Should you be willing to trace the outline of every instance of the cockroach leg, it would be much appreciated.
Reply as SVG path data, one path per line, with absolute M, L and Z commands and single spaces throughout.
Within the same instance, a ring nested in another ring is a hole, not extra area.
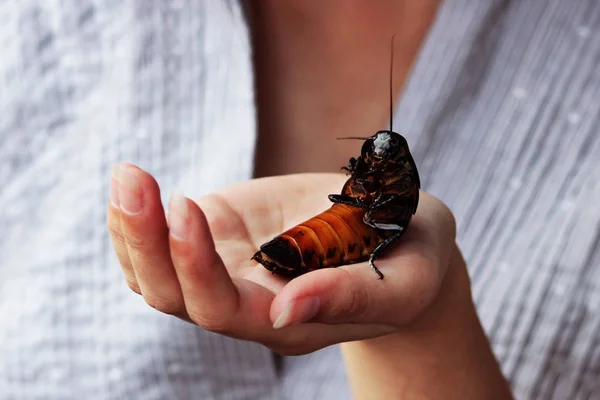
M 340 169 L 343 170 L 349 173 L 350 174 L 354 173 L 356 167 L 357 159 L 354 157 L 353 157 L 349 159 L 349 166 L 345 166 Z
M 380 210 L 391 203 L 400 200 L 397 195 L 391 195 L 391 196 L 383 200 L 374 203 L 369 207 L 369 211 L 375 211 Z
M 405 231 L 405 227 L 409 222 L 404 220 L 404 224 L 400 224 L 402 212 L 402 207 L 400 210 L 392 208 L 388 210 L 380 210 L 378 215 L 373 214 L 374 210 L 369 210 L 365 215 L 363 221 L 365 223 L 373 228 L 385 231 L 392 231 L 393 233 L 376 247 L 372 251 L 370 256 L 369 263 L 370 267 L 379 275 L 379 279 L 383 279 L 383 274 L 378 270 L 374 264 L 374 260 L 379 257 L 396 242 L 401 238 Z M 393 200 L 397 197 L 394 196 L 381 202 L 378 204 L 388 203 L 388 200 Z
M 400 239 L 404 232 L 404 229 L 401 228 L 401 230 L 386 239 L 373 250 L 370 256 L 369 263 L 370 267 L 378 274 L 380 280 L 384 279 L 384 276 L 374 264 L 375 259 L 380 256 L 397 241 Z
M 341 204 L 357 207 L 364 208 L 364 206 L 360 200 L 356 198 L 354 198 L 344 195 L 334 194 L 330 194 L 328 197 L 331 202 Z
M 377 279 L 382 280 L 384 279 L 384 276 L 374 264 L 373 262 L 374 258 L 372 253 L 370 260 L 369 261 L 369 265 L 378 276 L 379 278 Z

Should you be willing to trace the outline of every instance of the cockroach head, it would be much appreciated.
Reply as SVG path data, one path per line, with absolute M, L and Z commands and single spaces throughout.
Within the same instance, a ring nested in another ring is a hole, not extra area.
M 405 138 L 401 135 L 393 131 L 381 130 L 366 140 L 363 145 L 361 150 L 362 156 L 367 161 L 371 163 L 375 168 L 390 161 L 399 161 L 407 157 L 409 154 L 408 144 Z

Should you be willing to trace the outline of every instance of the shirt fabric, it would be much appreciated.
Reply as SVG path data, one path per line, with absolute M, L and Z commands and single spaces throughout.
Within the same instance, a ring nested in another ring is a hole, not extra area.
M 239 3 L 234 0 L 0 0 L 0 399 L 351 399 L 340 351 L 337 345 L 302 357 L 283 357 L 280 367 L 270 351 L 260 345 L 219 336 L 152 309 L 126 286 L 105 225 L 111 165 L 124 160 L 137 164 L 158 178 L 164 202 L 176 187 L 192 198 L 236 182 L 251 178 L 256 126 L 248 29 Z M 600 399 L 600 4 L 595 0 L 564 1 L 450 0 L 445 1 L 412 73 L 395 118 L 394 129 L 406 136 L 419 168 L 423 189 L 441 198 L 454 211 L 458 224 L 458 241 L 468 263 L 478 311 L 504 372 L 519 399 Z

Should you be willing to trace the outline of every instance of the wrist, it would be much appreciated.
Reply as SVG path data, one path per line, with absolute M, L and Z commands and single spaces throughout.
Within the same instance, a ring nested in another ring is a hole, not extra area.
M 424 396 L 435 399 L 511 399 L 510 392 L 480 324 L 471 295 L 468 273 L 460 251 L 456 247 L 441 289 L 437 297 L 429 308 L 409 325 L 392 334 L 372 339 L 341 344 L 342 349 L 354 391 L 359 394 L 366 393 L 366 384 L 371 385 L 373 381 L 380 382 L 381 398 L 402 395 L 408 398 Z

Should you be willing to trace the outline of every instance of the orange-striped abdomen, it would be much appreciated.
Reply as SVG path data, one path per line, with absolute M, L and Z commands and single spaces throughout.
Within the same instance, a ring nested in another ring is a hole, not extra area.
M 331 208 L 300 224 L 284 232 L 262 246 L 253 258 L 274 273 L 290 276 L 297 276 L 312 270 L 350 264 L 367 260 L 373 249 L 385 239 L 387 233 L 381 233 L 364 223 L 363 217 L 366 211 L 360 208 L 341 204 L 334 204 Z

